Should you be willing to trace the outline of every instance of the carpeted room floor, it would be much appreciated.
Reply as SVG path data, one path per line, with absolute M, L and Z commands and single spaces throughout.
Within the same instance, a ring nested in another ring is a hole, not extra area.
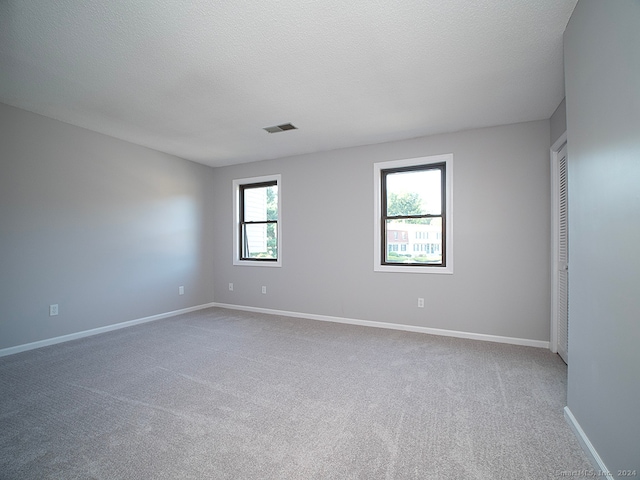
M 566 365 L 549 350 L 212 308 L 0 358 L 0 479 L 516 479 L 562 478 L 564 472 L 593 469 L 562 415 L 566 399 Z

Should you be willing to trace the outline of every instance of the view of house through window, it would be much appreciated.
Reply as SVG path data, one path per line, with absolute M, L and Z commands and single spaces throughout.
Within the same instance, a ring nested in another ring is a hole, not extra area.
M 382 264 L 423 265 L 446 266 L 445 247 L 445 198 L 444 193 L 445 163 L 431 164 L 381 170 L 382 192 L 382 237 L 383 241 Z
M 258 260 L 273 261 L 278 259 L 278 230 L 277 226 L 278 218 L 278 186 L 276 181 L 256 184 L 240 185 L 240 220 L 239 224 L 240 232 L 239 238 L 240 244 L 240 260 Z

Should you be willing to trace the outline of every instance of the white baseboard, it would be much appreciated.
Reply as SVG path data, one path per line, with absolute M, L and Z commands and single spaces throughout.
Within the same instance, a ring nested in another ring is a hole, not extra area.
M 500 336 L 441 329 L 383 322 L 347 318 L 262 308 L 212 302 L 210 303 L 150 316 L 101 327 L 43 340 L 17 346 L 0 349 L 0 357 L 94 335 L 153 321 L 207 308 L 216 307 L 253 312 L 292 317 L 371 327 L 423 333 L 434 335 L 445 336 L 526 346 L 549 349 L 549 341 L 544 341 Z
M 141 318 L 101 327 L 52 338 L 12 347 L 0 349 L 0 357 L 14 354 L 34 349 L 69 341 L 81 338 L 111 331 L 136 325 L 166 318 L 215 306 L 214 303 L 205 304 L 164 313 Z
M 609 471 L 594 447 L 572 413 L 568 406 L 564 406 L 564 415 L 567 422 L 568 423 L 581 444 L 582 448 L 589 458 L 599 477 L 603 477 L 609 480 L 614 480 L 613 476 Z
M 383 322 L 364 320 L 296 312 L 278 310 L 263 308 L 220 303 L 214 302 L 214 306 L 222 308 L 300 318 L 364 326 L 398 330 L 461 338 L 535 347 L 549 349 L 549 341 L 534 340 L 501 336 L 483 334 L 416 326 Z

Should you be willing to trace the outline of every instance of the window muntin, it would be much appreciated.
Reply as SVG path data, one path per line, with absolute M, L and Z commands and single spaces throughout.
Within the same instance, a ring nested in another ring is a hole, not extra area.
M 382 238 L 386 248 L 381 249 L 383 265 L 398 264 L 405 266 L 422 266 L 426 265 L 446 267 L 446 256 L 442 244 L 430 246 L 426 245 L 417 250 L 418 254 L 407 253 L 399 254 L 398 235 L 401 231 L 403 238 L 412 234 L 415 238 L 434 239 L 438 233 L 444 237 L 445 217 L 444 179 L 446 174 L 446 163 L 431 164 L 385 169 L 381 170 L 382 212 Z
M 233 180 L 234 192 L 234 265 L 242 265 L 281 266 L 281 186 L 280 175 Z
M 374 197 L 375 201 L 374 234 L 374 270 L 381 272 L 395 272 L 453 274 L 453 237 L 452 233 L 453 205 L 452 197 L 453 187 L 453 154 L 443 154 L 434 156 L 374 163 Z

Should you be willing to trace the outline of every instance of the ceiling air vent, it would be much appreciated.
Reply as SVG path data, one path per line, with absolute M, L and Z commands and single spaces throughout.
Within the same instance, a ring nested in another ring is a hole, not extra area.
M 285 124 L 283 124 L 275 126 L 266 127 L 263 129 L 269 133 L 274 133 L 297 129 L 293 124 L 289 123 Z

